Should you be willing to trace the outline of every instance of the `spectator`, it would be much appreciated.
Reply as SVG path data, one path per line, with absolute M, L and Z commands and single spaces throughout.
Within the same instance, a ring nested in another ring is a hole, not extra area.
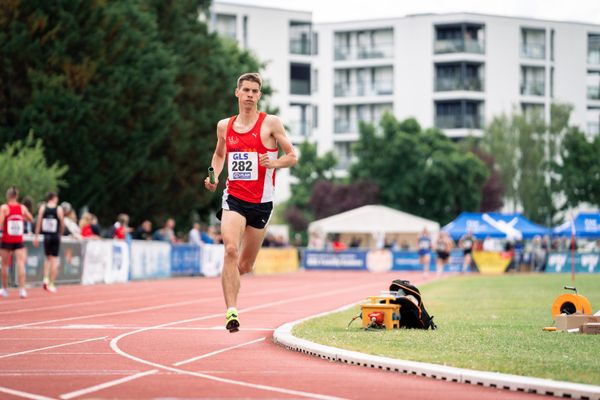
M 114 225 L 114 231 L 112 237 L 114 239 L 125 240 L 130 238 L 130 233 L 131 231 L 129 227 L 129 215 L 122 213 L 118 215 L 117 220 Z
M 152 240 L 152 224 L 150 220 L 144 220 L 141 225 L 137 227 L 133 234 L 133 239 L 140 240 Z
M 79 222 L 80 236 L 85 239 L 99 239 L 100 237 L 94 233 L 92 229 L 93 216 L 90 212 L 85 212 L 82 216 Z
M 214 244 L 216 240 L 217 235 L 216 234 L 216 228 L 212 225 L 208 227 L 205 225 L 201 225 L 201 231 L 200 233 L 202 242 L 206 244 Z
M 200 225 L 200 224 L 196 222 L 197 223 L 193 223 L 192 229 L 189 231 L 188 236 L 188 243 L 193 244 L 198 246 L 202 246 L 205 244 L 204 243 L 201 238 Z
M 331 245 L 332 249 L 337 252 L 338 251 L 342 251 L 347 249 L 347 248 L 346 244 L 341 241 L 340 238 L 340 234 L 337 233 L 333 235 Z
M 489 236 L 488 236 L 484 239 L 483 244 L 483 251 L 486 251 L 491 252 L 496 251 L 496 247 L 493 239 Z
M 155 231 L 153 235 L 153 240 L 164 241 L 172 243 L 176 243 L 176 239 L 174 231 L 175 223 L 174 219 L 168 218 L 165 223 L 163 227 Z
M 33 217 L 34 212 L 33 209 L 33 199 L 29 196 L 25 196 L 22 201 L 22 203 L 28 210 Z M 26 221 L 25 224 L 25 228 L 24 232 L 25 234 L 29 234 L 33 233 L 33 221 Z
M 321 250 L 325 248 L 325 242 L 321 233 L 317 231 L 312 231 L 310 235 L 308 243 L 308 248 L 310 249 L 314 249 Z
M 65 227 L 63 235 L 68 236 L 72 236 L 76 238 L 81 238 L 81 229 L 77 222 L 77 216 L 70 203 L 65 201 L 60 204 L 63 209 L 64 213 L 64 221 Z

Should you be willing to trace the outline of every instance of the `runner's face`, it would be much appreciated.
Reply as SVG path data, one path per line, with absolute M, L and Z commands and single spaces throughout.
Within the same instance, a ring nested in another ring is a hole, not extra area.
M 241 82 L 241 87 L 237 88 L 235 94 L 238 99 L 239 104 L 241 108 L 255 108 L 261 96 L 260 88 L 258 83 L 251 81 L 245 80 Z

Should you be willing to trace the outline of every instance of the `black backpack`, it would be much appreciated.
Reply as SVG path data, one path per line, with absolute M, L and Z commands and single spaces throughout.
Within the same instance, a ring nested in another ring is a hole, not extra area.
M 389 290 L 398 293 L 396 298 L 389 302 L 400 305 L 400 327 L 411 329 L 430 329 L 435 330 L 437 327 L 433 320 L 433 316 L 429 316 L 422 302 L 420 291 L 408 281 L 397 279 L 391 283 Z

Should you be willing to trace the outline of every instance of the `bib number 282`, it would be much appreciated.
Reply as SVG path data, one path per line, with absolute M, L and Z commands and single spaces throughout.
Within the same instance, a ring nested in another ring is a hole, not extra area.
M 258 152 L 232 152 L 228 154 L 228 179 L 231 180 L 250 181 L 254 181 L 258 179 Z

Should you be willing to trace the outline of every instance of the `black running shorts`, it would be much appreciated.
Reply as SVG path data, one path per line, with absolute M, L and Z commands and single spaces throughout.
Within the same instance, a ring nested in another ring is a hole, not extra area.
M 46 256 L 51 256 L 58 257 L 59 253 L 60 245 L 60 236 L 58 235 L 46 235 L 45 234 L 43 243 L 44 245 L 44 251 Z
M 259 203 L 250 203 L 230 195 L 227 195 L 223 202 L 223 208 L 217 214 L 217 218 L 221 221 L 222 211 L 225 210 L 234 211 L 246 218 L 246 225 L 258 229 L 263 229 L 267 224 L 271 216 L 273 206 L 273 202 Z
M 7 250 L 17 250 L 25 247 L 23 243 L 9 243 L 1 242 L 0 247 L 1 248 Z

